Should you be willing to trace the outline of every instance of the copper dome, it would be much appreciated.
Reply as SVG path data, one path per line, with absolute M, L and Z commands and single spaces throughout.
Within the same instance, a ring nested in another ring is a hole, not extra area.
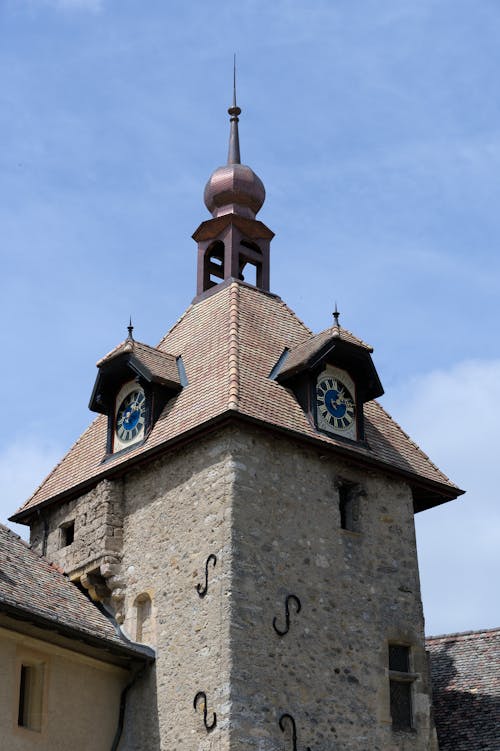
M 265 197 L 265 189 L 261 180 L 250 167 L 237 163 L 230 163 L 215 170 L 210 177 L 206 185 L 204 193 L 204 200 L 205 204 L 214 217 L 232 213 L 254 218 L 264 203 Z

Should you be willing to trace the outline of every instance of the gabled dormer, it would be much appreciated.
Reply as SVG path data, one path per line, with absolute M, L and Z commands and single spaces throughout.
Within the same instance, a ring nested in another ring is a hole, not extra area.
M 349 332 L 336 324 L 291 350 L 284 352 L 273 374 L 279 383 L 290 388 L 317 430 L 342 439 L 359 442 L 365 441 L 363 404 L 382 395 L 383 389 L 371 357 L 372 348 Z
M 182 365 L 176 357 L 134 340 L 130 333 L 127 339 L 97 363 L 98 374 L 89 404 L 91 410 L 108 416 L 107 440 L 104 448 L 107 454 L 115 454 L 145 441 L 167 402 L 181 390 L 184 381 Z

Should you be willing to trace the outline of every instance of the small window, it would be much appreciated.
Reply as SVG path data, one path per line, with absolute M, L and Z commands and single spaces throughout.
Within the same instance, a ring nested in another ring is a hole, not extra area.
M 339 502 L 340 524 L 342 529 L 357 532 L 359 532 L 359 490 L 358 486 L 352 483 L 344 482 L 340 482 L 338 488 Z
M 137 597 L 134 603 L 136 611 L 136 642 L 143 642 L 151 644 L 153 640 L 152 603 L 150 596 L 146 592 Z
M 409 730 L 413 728 L 412 709 L 412 684 L 415 677 L 410 671 L 410 647 L 405 645 L 389 644 L 389 669 L 390 691 L 390 706 L 393 728 L 397 730 Z
M 72 544 L 74 540 L 75 524 L 74 520 L 63 524 L 60 528 L 60 547 L 63 548 L 68 546 Z
M 35 663 L 25 664 L 21 664 L 20 679 L 19 700 L 18 713 L 18 725 L 33 731 L 40 732 L 42 725 L 43 694 L 44 676 L 44 663 Z

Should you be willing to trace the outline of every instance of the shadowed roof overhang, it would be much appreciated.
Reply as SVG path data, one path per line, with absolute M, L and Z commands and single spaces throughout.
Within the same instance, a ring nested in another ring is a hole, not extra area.
M 135 644 L 132 642 L 128 643 L 124 640 L 122 644 L 91 634 L 86 631 L 72 627 L 59 621 L 47 618 L 33 611 L 13 604 L 0 599 L 0 613 L 5 615 L 12 619 L 31 625 L 44 632 L 50 632 L 72 640 L 74 651 L 81 651 L 78 647 L 79 643 L 100 651 L 100 660 L 109 661 L 109 654 L 127 663 L 139 661 L 151 665 L 155 660 L 155 651 L 144 645 Z
M 197 242 L 200 242 L 216 238 L 227 227 L 232 224 L 242 231 L 248 237 L 255 239 L 273 239 L 274 233 L 264 223 L 258 220 L 252 220 L 235 214 L 229 213 L 216 218 L 207 220 L 201 223 L 191 237 Z
M 30 524 L 29 520 L 37 516 L 39 512 L 55 503 L 72 499 L 95 487 L 101 480 L 123 476 L 133 468 L 148 464 L 155 459 L 173 449 L 192 442 L 196 438 L 237 422 L 249 423 L 264 430 L 288 437 L 299 442 L 320 447 L 325 456 L 334 455 L 345 457 L 358 466 L 377 468 L 390 475 L 405 479 L 408 483 L 412 491 L 415 512 L 424 511 L 454 499 L 466 492 L 455 486 L 427 479 L 415 473 L 398 468 L 376 457 L 356 452 L 349 447 L 328 443 L 318 438 L 307 436 L 299 432 L 270 424 L 236 411 L 227 411 L 195 427 L 172 439 L 132 457 L 127 461 L 115 466 L 102 465 L 102 471 L 87 480 L 34 506 L 18 512 L 9 518 L 11 522 Z
M 297 357 L 293 349 L 275 379 L 280 383 L 285 384 L 291 381 L 305 371 L 311 371 L 335 353 L 336 359 L 348 361 L 351 375 L 359 382 L 363 383 L 363 401 L 367 401 L 381 397 L 385 393 L 368 349 L 340 338 L 332 336 L 324 343 L 317 347 L 311 346 L 311 342 L 306 342 L 303 348 L 297 348 L 297 351 L 304 348 L 304 357 Z
M 179 373 L 173 356 L 158 352 L 158 358 L 164 358 L 166 367 L 161 371 L 153 372 L 144 361 L 139 354 L 123 352 L 112 358 L 104 361 L 99 365 L 99 369 L 90 400 L 89 405 L 89 410 L 107 415 L 116 395 L 116 385 L 120 378 L 123 378 L 123 374 L 129 372 L 131 378 L 139 376 L 148 383 L 155 383 L 176 393 L 182 389 Z

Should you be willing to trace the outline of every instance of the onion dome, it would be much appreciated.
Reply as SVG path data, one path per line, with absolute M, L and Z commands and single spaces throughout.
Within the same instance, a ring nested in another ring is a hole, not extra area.
M 236 89 L 234 85 L 233 94 L 233 104 L 228 110 L 230 117 L 230 135 L 227 164 L 216 169 L 209 178 L 204 191 L 204 202 L 211 214 L 216 217 L 231 213 L 254 219 L 264 202 L 265 198 L 265 189 L 261 180 L 250 167 L 241 164 L 240 156 L 238 123 L 241 110 L 236 103 Z

